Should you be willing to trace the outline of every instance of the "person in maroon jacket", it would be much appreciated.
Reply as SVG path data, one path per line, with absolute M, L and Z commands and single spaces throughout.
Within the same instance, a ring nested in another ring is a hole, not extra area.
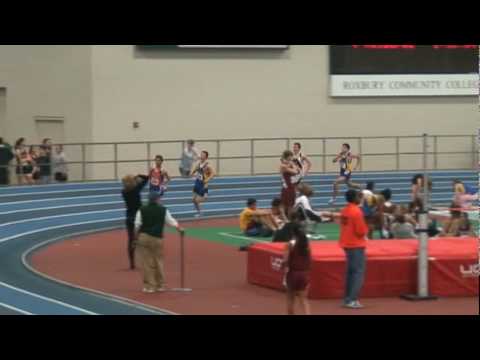
M 295 224 L 292 230 L 294 239 L 287 244 L 284 259 L 285 279 L 285 283 L 287 290 L 287 309 L 288 315 L 295 315 L 295 302 L 297 298 L 299 299 L 304 311 L 305 315 L 311 315 L 310 305 L 308 301 L 308 293 L 310 285 L 311 255 L 311 251 L 308 238 L 301 228 L 300 224 Z

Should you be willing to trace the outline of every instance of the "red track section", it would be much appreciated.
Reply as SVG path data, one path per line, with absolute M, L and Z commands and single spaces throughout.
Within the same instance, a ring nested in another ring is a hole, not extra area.
M 56 244 L 42 250 L 32 256 L 32 265 L 41 272 L 60 280 L 88 288 L 127 298 L 184 315 L 285 315 L 285 300 L 283 294 L 277 291 L 262 288 L 247 284 L 247 255 L 234 248 L 195 239 L 187 239 L 187 285 L 195 290 L 190 294 L 171 293 L 148 295 L 141 293 L 141 279 L 139 273 L 127 271 L 126 248 L 126 236 L 122 230 L 98 235 L 75 239 Z M 367 308 L 353 314 L 372 315 L 413 315 L 417 314 L 436 315 L 478 315 L 479 302 L 477 298 L 442 299 L 431 303 L 411 303 L 394 298 L 390 299 L 365 299 Z M 179 285 L 178 258 L 178 236 L 168 236 L 166 240 L 166 270 L 170 287 L 175 287 Z M 353 313 L 339 307 L 339 300 L 312 301 L 313 313 L 319 315 L 349 315 Z M 238 222 L 234 220 L 211 221 L 185 225 L 212 227 L 233 225 Z

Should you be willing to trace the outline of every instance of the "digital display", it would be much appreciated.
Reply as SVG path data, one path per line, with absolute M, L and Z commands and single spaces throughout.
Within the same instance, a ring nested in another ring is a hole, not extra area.
M 357 74 L 437 74 L 465 74 L 478 73 L 479 45 L 333 45 L 331 49 L 331 74 L 346 74 L 350 75 Z
M 335 97 L 388 96 L 479 96 L 479 45 L 330 45 L 330 55 L 331 95 Z

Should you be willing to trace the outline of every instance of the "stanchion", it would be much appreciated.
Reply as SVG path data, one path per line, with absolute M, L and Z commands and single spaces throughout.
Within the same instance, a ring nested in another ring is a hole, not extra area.
M 180 269 L 181 283 L 180 288 L 176 288 L 171 290 L 175 292 L 179 292 L 188 293 L 194 291 L 190 288 L 186 288 L 185 273 L 186 275 L 185 267 L 186 269 L 185 258 L 185 233 L 183 232 L 181 233 L 180 234 Z
M 423 181 L 424 193 L 424 209 L 419 215 L 419 222 L 420 228 L 418 231 L 420 234 L 419 240 L 418 261 L 418 285 L 417 294 L 410 294 L 401 296 L 403 299 L 411 301 L 424 301 L 437 300 L 437 297 L 430 295 L 429 290 L 429 253 L 428 249 L 429 243 L 428 226 L 430 202 L 428 163 L 428 135 L 424 134 L 423 138 L 424 142 L 424 177 Z

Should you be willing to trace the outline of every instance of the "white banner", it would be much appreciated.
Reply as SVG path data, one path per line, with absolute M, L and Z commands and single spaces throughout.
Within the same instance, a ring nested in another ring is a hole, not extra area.
M 478 74 L 454 74 L 450 75 L 331 75 L 331 97 L 382 97 L 407 96 L 479 96 L 479 87 L 480 79 Z

